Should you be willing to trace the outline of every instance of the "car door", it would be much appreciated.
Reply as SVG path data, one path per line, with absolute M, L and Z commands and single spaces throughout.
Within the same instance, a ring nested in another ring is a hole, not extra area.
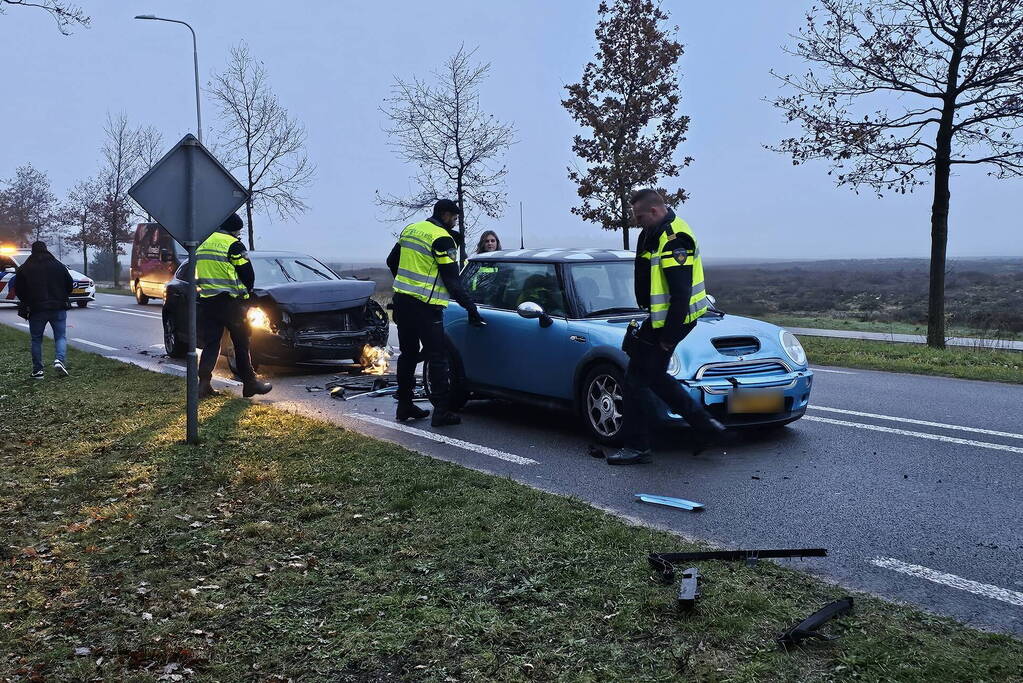
M 554 264 L 533 262 L 497 262 L 487 260 L 488 273 L 470 279 L 469 290 L 487 323 L 485 328 L 466 328 L 464 340 L 460 344 L 466 375 L 470 382 L 539 395 L 568 399 L 572 398 L 572 382 L 574 370 L 573 353 L 577 352 L 569 338 L 563 285 Z M 522 318 L 516 311 L 518 305 L 530 300 L 543 307 L 550 317 L 545 321 Z

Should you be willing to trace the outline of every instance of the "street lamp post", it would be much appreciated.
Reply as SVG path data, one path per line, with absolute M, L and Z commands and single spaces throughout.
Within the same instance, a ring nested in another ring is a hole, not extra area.
M 199 75 L 197 53 L 197 44 L 195 32 L 189 24 L 183 21 L 158 17 L 154 15 L 138 15 L 133 18 L 143 20 L 155 20 L 181 24 L 187 27 L 191 31 L 193 42 L 193 52 L 197 121 L 197 137 L 199 142 L 202 143 L 202 132 L 201 117 L 200 94 Z
M 197 318 L 195 276 L 196 262 L 196 254 L 199 243 L 194 241 L 184 242 L 188 255 L 185 280 L 194 284 L 187 288 L 188 328 L 188 346 L 186 376 L 186 442 L 194 445 L 199 443 L 198 412 L 198 356 L 196 352 L 197 340 Z M 183 21 L 158 17 L 154 15 L 137 15 L 134 19 L 163 21 L 185 25 L 190 30 L 193 40 L 193 54 L 196 98 L 197 136 L 200 146 L 202 142 L 202 133 L 199 78 L 196 35 L 191 26 Z M 196 151 L 194 147 L 188 149 L 186 170 L 190 187 L 188 194 L 188 218 L 190 231 L 194 228 L 195 216 L 195 159 Z

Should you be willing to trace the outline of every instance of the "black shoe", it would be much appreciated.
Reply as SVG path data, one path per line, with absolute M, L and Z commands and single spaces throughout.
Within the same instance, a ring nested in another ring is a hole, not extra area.
M 30 376 L 34 379 L 40 380 L 44 378 L 44 372 L 41 368 L 40 370 L 34 370 Z
M 460 416 L 450 411 L 445 411 L 435 410 L 430 424 L 435 427 L 451 426 L 460 424 L 462 420 Z
M 691 453 L 695 456 L 721 443 L 725 438 L 727 432 L 727 428 L 717 420 L 712 418 L 709 423 L 709 428 L 700 432 L 695 436 Z
M 59 377 L 68 377 L 69 373 L 64 364 L 61 360 L 58 359 L 53 362 L 53 367 Z
M 630 448 L 622 448 L 606 458 L 607 465 L 623 465 L 644 464 L 652 462 L 651 451 L 648 449 L 642 451 Z
M 204 399 L 220 395 L 220 393 L 213 388 L 210 379 L 200 379 L 198 389 L 198 395 L 199 399 Z
M 430 415 L 430 411 L 421 408 L 410 402 L 406 403 L 399 402 L 396 411 L 396 417 L 397 421 L 402 422 L 409 420 L 417 420 L 426 418 Z
M 243 387 L 243 397 L 251 397 L 257 394 L 261 395 L 269 393 L 272 389 L 272 384 L 267 382 L 262 382 L 256 379 L 244 382 Z

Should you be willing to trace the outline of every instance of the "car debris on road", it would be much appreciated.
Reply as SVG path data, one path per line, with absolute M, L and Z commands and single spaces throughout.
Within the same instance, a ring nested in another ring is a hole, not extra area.
M 640 502 L 664 506 L 693 511 L 703 510 L 705 508 L 704 504 L 684 499 L 641 493 L 636 493 L 635 498 Z
M 777 637 L 777 641 L 785 650 L 790 645 L 797 645 L 808 639 L 813 639 L 830 641 L 835 640 L 838 636 L 820 633 L 818 629 L 829 621 L 852 610 L 855 602 L 851 596 L 848 596 L 830 603 L 790 628 Z

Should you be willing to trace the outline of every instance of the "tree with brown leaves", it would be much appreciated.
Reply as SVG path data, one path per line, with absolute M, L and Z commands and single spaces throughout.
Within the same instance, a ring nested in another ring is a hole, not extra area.
M 574 120 L 588 131 L 588 137 L 574 135 L 572 149 L 586 165 L 585 169 L 569 168 L 569 178 L 576 183 L 581 205 L 571 209 L 573 213 L 608 230 L 622 230 L 624 248 L 629 249 L 629 229 L 632 223 L 629 200 L 633 191 L 642 187 L 656 187 L 670 204 L 682 203 L 688 197 L 682 188 L 670 193 L 657 185 L 665 178 L 675 178 L 692 160 L 689 156 L 676 161 L 676 150 L 685 139 L 690 117 L 678 114 L 679 94 L 678 62 L 684 47 L 672 37 L 677 29 L 665 27 L 669 14 L 651 0 L 614 0 L 600 3 L 595 36 L 599 47 L 594 60 L 585 65 L 581 81 L 566 87 L 569 95 L 562 103 Z
M 249 249 L 255 249 L 253 219 L 254 209 L 275 213 L 282 218 L 294 217 L 308 208 L 300 193 L 311 182 L 315 167 L 305 154 L 306 130 L 280 103 L 270 87 L 268 73 L 262 62 L 253 57 L 244 41 L 231 49 L 229 63 L 223 72 L 215 75 L 208 91 L 218 105 L 221 127 L 219 134 L 227 168 L 241 171 L 240 181 L 249 194 L 246 206 Z
M 461 259 L 465 260 L 465 243 L 473 237 L 472 229 L 479 214 L 499 219 L 506 204 L 504 179 L 508 170 L 499 160 L 514 140 L 515 129 L 486 112 L 480 104 L 479 90 L 491 66 L 473 62 L 477 49 L 467 50 L 462 46 L 433 76 L 433 83 L 414 76 L 410 81 L 396 78 L 382 111 L 391 123 L 387 130 L 397 157 L 417 168 L 413 181 L 417 189 L 411 195 L 377 194 L 378 204 L 392 209 L 397 219 L 406 220 L 430 207 L 440 198 L 452 197 L 462 211 L 458 225 L 462 234 Z
M 28 2 L 24 0 L 0 0 L 0 14 L 6 13 L 8 7 L 27 7 L 41 9 L 50 14 L 56 23 L 59 32 L 66 36 L 71 34 L 73 27 L 78 26 L 88 28 L 91 21 L 90 17 L 78 6 L 64 0 L 39 0 L 35 2 Z
M 806 131 L 801 137 L 787 139 L 771 149 L 791 155 L 794 165 L 817 159 L 828 160 L 840 186 L 904 193 L 931 181 L 933 188 L 930 228 L 931 248 L 927 343 L 934 348 L 945 347 L 944 293 L 951 171 L 956 167 L 986 165 L 998 179 L 1023 175 L 1023 142 L 1018 134 L 1023 121 L 1023 0 L 821 0 L 809 13 L 790 53 L 811 63 L 805 76 L 778 76 L 794 93 L 774 100 L 790 121 L 798 121 Z

